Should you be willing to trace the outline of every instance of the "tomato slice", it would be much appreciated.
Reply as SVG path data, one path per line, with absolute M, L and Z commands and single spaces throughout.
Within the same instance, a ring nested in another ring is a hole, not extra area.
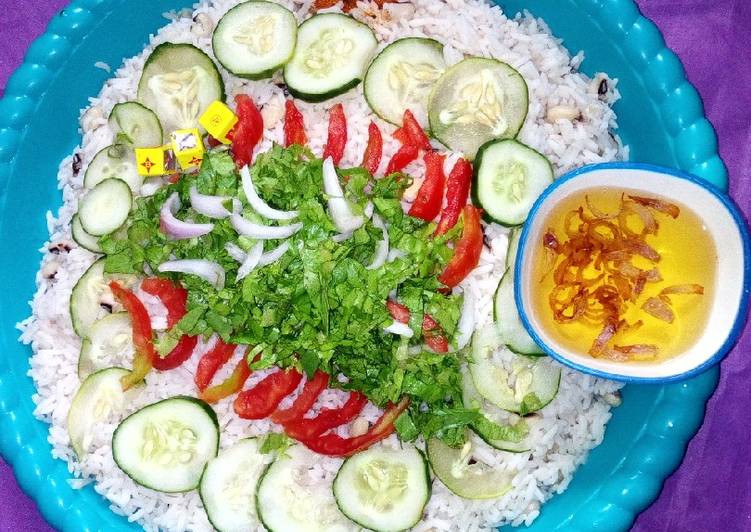
M 327 142 L 324 150 L 323 159 L 331 157 L 334 164 L 338 165 L 343 156 L 347 140 L 347 126 L 346 119 L 343 108 L 343 104 L 339 103 L 334 106 L 330 112 L 329 121 Z
M 387 308 L 393 318 L 397 321 L 403 323 L 408 323 L 410 318 L 410 312 L 408 308 L 404 305 L 392 300 L 387 300 Z
M 463 210 L 464 224 L 462 235 L 454 250 L 454 255 L 438 280 L 451 289 L 459 284 L 478 264 L 483 246 L 483 234 L 480 222 L 481 210 L 471 205 L 466 205 Z
M 201 392 L 201 398 L 205 401 L 213 404 L 240 391 L 252 372 L 244 356 L 238 363 L 234 371 L 224 382 L 206 389 Z
M 329 383 L 329 375 L 319 370 L 315 373 L 314 377 L 306 382 L 300 394 L 289 408 L 282 410 L 276 410 L 271 416 L 272 421 L 282 425 L 302 418 L 314 404 L 317 399 Z
M 140 383 L 152 368 L 154 361 L 159 357 L 153 345 L 153 332 L 149 315 L 144 305 L 133 292 L 123 287 L 117 281 L 111 281 L 109 286 L 115 296 L 121 303 L 130 316 L 132 325 L 132 333 L 135 352 L 132 371 L 121 379 L 123 390 L 127 390 Z
M 391 158 L 387 166 L 386 175 L 389 175 L 401 171 L 410 163 L 417 159 L 420 150 L 415 146 L 407 144 L 402 146 Z
M 287 100 L 285 104 L 285 119 L 284 126 L 285 146 L 288 147 L 295 144 L 300 145 L 306 145 L 308 140 L 305 132 L 304 117 L 295 104 L 293 100 Z
M 347 402 L 340 408 L 329 408 L 323 409 L 316 417 L 299 419 L 289 422 L 285 426 L 285 432 L 291 437 L 302 441 L 310 439 L 320 435 L 327 431 L 352 421 L 362 410 L 367 402 L 367 398 L 359 392 L 351 392 Z
M 466 159 L 459 159 L 451 171 L 446 184 L 446 204 L 443 211 L 437 228 L 435 232 L 435 236 L 443 234 L 455 226 L 458 220 L 463 208 L 467 204 L 472 176 L 472 166 Z
M 302 374 L 293 369 L 285 371 L 280 370 L 270 374 L 251 388 L 240 393 L 236 398 L 234 404 L 234 410 L 242 419 L 262 419 L 272 414 L 282 400 L 294 391 L 302 379 Z
M 449 344 L 444 332 L 440 325 L 429 314 L 424 314 L 422 327 L 424 342 L 432 351 L 439 353 L 447 353 L 449 350 Z
M 371 175 L 375 175 L 380 165 L 382 157 L 383 141 L 381 132 L 375 122 L 371 122 L 368 129 L 368 141 L 365 149 L 361 166 L 367 170 Z
M 425 153 L 424 159 L 426 167 L 425 178 L 409 211 L 409 215 L 429 222 L 435 219 L 440 212 L 442 205 L 446 178 L 443 169 L 445 156 L 432 151 Z
M 408 108 L 404 113 L 402 129 L 408 141 L 408 143 L 420 149 L 428 151 L 432 149 L 429 138 L 412 113 Z
M 194 378 L 196 384 L 199 391 L 203 392 L 208 387 L 217 371 L 231 358 L 236 348 L 235 344 L 225 344 L 220 337 L 213 348 L 201 357 L 198 364 Z
M 409 398 L 405 397 L 396 405 L 390 406 L 376 423 L 366 434 L 350 438 L 344 438 L 334 433 L 324 434 L 301 442 L 310 449 L 321 454 L 332 456 L 346 457 L 357 453 L 386 438 L 394 432 L 394 422 L 409 405 Z
M 262 115 L 249 96 L 245 94 L 240 94 L 235 97 L 236 107 L 237 123 L 227 136 L 232 142 L 231 151 L 236 165 L 241 168 L 250 164 L 253 158 L 253 151 L 262 137 L 264 128 Z

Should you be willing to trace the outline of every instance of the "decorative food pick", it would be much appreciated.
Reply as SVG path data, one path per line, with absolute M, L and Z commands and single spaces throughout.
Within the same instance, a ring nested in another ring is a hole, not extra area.
M 182 170 L 187 171 L 199 168 L 203 159 L 205 150 L 199 131 L 195 129 L 175 130 L 171 135 L 172 143 L 172 151 L 178 163 Z
M 135 152 L 138 174 L 144 176 L 160 176 L 168 173 L 166 165 L 165 147 L 160 146 L 151 148 L 136 148 Z
M 237 123 L 239 119 L 227 105 L 220 101 L 216 100 L 210 104 L 205 113 L 200 117 L 199 122 L 206 130 L 210 135 L 222 143 L 227 145 L 232 142 L 227 136 Z

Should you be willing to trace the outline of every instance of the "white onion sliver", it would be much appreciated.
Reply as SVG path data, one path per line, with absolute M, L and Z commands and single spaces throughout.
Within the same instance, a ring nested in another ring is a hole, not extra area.
M 298 223 L 282 226 L 267 226 L 251 222 L 235 212 L 231 217 L 231 222 L 236 231 L 240 234 L 251 238 L 264 240 L 275 239 L 282 239 L 290 237 L 303 227 L 303 223 Z
M 225 245 L 225 249 L 230 256 L 238 262 L 242 263 L 246 257 L 246 253 L 236 244 L 232 243 L 228 243 Z
M 263 250 L 263 242 L 258 242 L 249 251 L 243 261 L 237 273 L 237 280 L 242 280 L 248 275 L 258 266 Z
M 272 250 L 262 254 L 258 262 L 258 266 L 266 266 L 272 264 L 280 259 L 290 248 L 289 242 L 284 242 L 276 248 Z
M 211 218 L 221 219 L 229 217 L 231 213 L 223 204 L 232 198 L 224 196 L 216 196 L 206 195 L 199 193 L 196 186 L 192 186 L 189 193 L 192 208 L 197 212 Z
M 278 210 L 268 205 L 258 194 L 252 181 L 249 169 L 246 165 L 240 170 L 243 190 L 250 206 L 260 215 L 266 218 L 277 220 L 290 220 L 298 217 L 299 211 L 284 211 Z
M 393 261 L 407 256 L 407 253 L 397 248 L 393 248 L 389 251 L 387 259 L 388 262 L 393 262 Z
M 457 326 L 457 349 L 463 349 L 471 340 L 475 325 L 475 303 L 474 298 L 469 290 L 464 290 L 464 299 L 460 319 Z
M 376 214 L 374 214 L 372 219 L 374 227 L 382 229 L 383 239 L 377 244 L 373 260 L 366 268 L 367 269 L 371 270 L 379 268 L 385 264 L 389 254 L 389 235 L 388 230 L 383 220 Z
M 329 157 L 323 163 L 323 177 L 324 191 L 329 197 L 328 202 L 329 214 L 340 233 L 349 233 L 353 232 L 364 224 L 365 220 L 365 216 L 355 215 L 352 211 L 351 206 L 344 196 L 332 159 Z
M 340 233 L 332 237 L 332 241 L 339 243 L 343 242 L 349 239 L 353 236 L 353 232 L 348 232 L 346 233 Z
M 186 222 L 179 220 L 175 217 L 175 213 L 180 209 L 180 200 L 176 191 L 166 200 L 160 211 L 160 226 L 163 232 L 174 239 L 188 239 L 202 236 L 211 232 L 215 225 L 210 223 L 204 224 L 199 224 Z
M 225 281 L 225 271 L 219 264 L 205 259 L 187 259 L 183 260 L 173 260 L 162 263 L 158 268 L 161 273 L 170 272 L 182 273 L 195 275 L 205 280 L 218 289 L 223 289 Z
M 384 329 L 385 332 L 397 335 L 408 338 L 412 337 L 414 333 L 410 327 L 406 324 L 398 321 L 393 321 L 391 325 L 390 325 Z

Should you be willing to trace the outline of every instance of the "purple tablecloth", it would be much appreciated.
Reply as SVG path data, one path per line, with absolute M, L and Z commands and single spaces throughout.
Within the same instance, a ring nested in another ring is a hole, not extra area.
M 685 459 L 677 472 L 668 479 L 658 500 L 638 518 L 633 530 L 641 532 L 717 531 L 738 532 L 751 530 L 751 427 L 749 415 L 751 407 L 751 329 L 747 327 L 741 342 L 723 363 L 720 384 L 709 404 L 705 421 L 700 431 L 690 444 Z M 682 58 L 690 79 L 703 97 L 708 116 L 719 133 L 721 155 L 729 167 L 731 179 L 731 193 L 748 218 L 751 213 L 751 30 L 751 0 L 637 0 L 643 12 L 659 25 L 670 47 Z M 3 14 L 0 23 L 0 91 L 10 74 L 21 62 L 25 51 L 32 40 L 42 33 L 51 16 L 66 4 L 67 0 L 0 0 L 0 10 Z M 18 532 L 50 530 L 37 511 L 33 502 L 20 491 L 9 468 L 0 460 L 0 530 Z

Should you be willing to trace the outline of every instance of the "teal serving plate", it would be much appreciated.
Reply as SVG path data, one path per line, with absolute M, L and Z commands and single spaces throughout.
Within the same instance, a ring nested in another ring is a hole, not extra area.
M 4 295 L 0 313 L 0 452 L 13 467 L 20 486 L 35 499 L 44 517 L 54 526 L 65 531 L 127 530 L 139 528 L 109 510 L 108 503 L 90 487 L 74 491 L 66 481 L 70 476 L 63 461 L 53 459 L 47 437 L 48 425 L 33 418 L 33 383 L 28 376 L 30 349 L 18 343 L 15 324 L 27 316 L 40 256 L 37 250 L 47 237 L 44 212 L 57 209 L 62 201 L 56 185 L 57 164 L 79 144 L 78 113 L 109 75 L 92 65 L 99 60 L 114 66 L 143 49 L 149 34 L 166 23 L 162 12 L 191 5 L 189 0 L 75 0 L 50 23 L 46 33 L 31 45 L 24 63 L 8 82 L 4 99 L 0 101 L 0 240 L 10 255 L 0 263 L 0 285 Z M 526 9 L 543 18 L 573 54 L 583 49 L 587 57 L 581 69 L 589 74 L 603 70 L 618 78 L 622 99 L 615 107 L 620 123 L 619 133 L 631 149 L 630 160 L 676 168 L 703 178 L 726 191 L 728 174 L 718 154 L 715 132 L 704 116 L 701 98 L 687 80 L 679 59 L 666 47 L 659 30 L 640 14 L 633 0 L 499 0 L 509 14 Z M 566 491 L 545 504 L 539 517 L 528 531 L 615 531 L 628 529 L 638 514 L 656 498 L 664 481 L 682 460 L 687 443 L 702 423 L 706 402 L 715 388 L 719 372 L 716 367 L 686 382 L 663 385 L 627 385 L 623 391 L 623 405 L 615 409 L 604 439 L 578 471 Z

